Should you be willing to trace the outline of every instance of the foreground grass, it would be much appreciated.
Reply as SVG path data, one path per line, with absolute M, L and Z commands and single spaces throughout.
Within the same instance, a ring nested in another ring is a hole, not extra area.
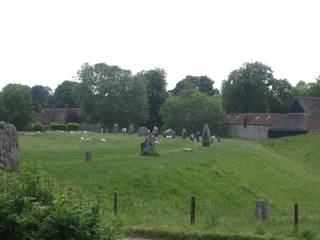
M 200 143 L 193 143 L 189 140 L 159 138 L 160 144 L 156 147 L 161 156 L 150 157 L 140 156 L 139 145 L 143 138 L 136 136 L 93 134 L 95 133 L 79 134 L 54 132 L 31 135 L 22 133 L 20 137 L 21 158 L 23 162 L 34 161 L 45 169 L 52 176 L 59 180 L 62 185 L 71 185 L 83 194 L 93 194 L 99 190 L 105 196 L 106 206 L 112 211 L 112 195 L 114 191 L 119 193 L 119 214 L 134 231 L 169 232 L 230 234 L 237 235 L 254 235 L 267 238 L 274 237 L 281 239 L 292 238 L 319 239 L 320 215 L 319 192 L 320 176 L 320 154 L 319 149 L 320 135 L 316 134 L 276 140 L 251 141 L 232 139 L 225 139 L 208 148 L 202 147 Z M 255 200 L 259 198 L 265 198 L 269 205 L 269 220 L 265 222 L 257 222 L 254 217 Z M 298 232 L 293 229 L 292 212 L 294 203 L 299 203 L 301 211 L 301 224 Z M 196 225 L 189 226 L 190 196 L 195 196 L 197 200 Z M 83 162 L 84 154 L 89 149 L 93 154 L 93 162 Z M 93 140 L 89 142 L 80 142 L 80 136 L 89 137 Z M 193 152 L 189 153 L 182 151 L 186 147 L 192 148 Z M 99 142 L 100 138 L 107 138 L 107 143 Z

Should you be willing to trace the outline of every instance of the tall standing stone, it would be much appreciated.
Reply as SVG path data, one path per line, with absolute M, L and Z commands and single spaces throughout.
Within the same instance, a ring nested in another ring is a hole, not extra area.
M 138 131 L 138 135 L 141 136 L 146 136 L 148 134 L 148 130 L 147 127 L 143 126 L 141 127 L 139 127 Z
M 134 125 L 132 122 L 129 126 L 128 131 L 129 134 L 134 134 L 135 130 Z
M 140 144 L 141 155 L 153 155 L 155 152 L 155 136 L 150 133 L 149 132 L 146 136 L 145 140 L 144 142 Z
M 112 131 L 114 133 L 119 133 L 119 126 L 116 122 L 113 126 Z
M 187 137 L 187 132 L 185 128 L 183 128 L 181 134 L 182 139 L 186 139 Z
M 14 125 L 3 122 L 0 122 L 0 165 L 6 169 L 16 171 L 19 169 L 19 155 L 18 136 L 17 131 Z
M 203 128 L 202 137 L 202 145 L 205 146 L 210 146 L 211 140 L 211 133 L 209 128 L 207 124 L 205 124 Z
M 159 134 L 159 130 L 157 126 L 154 126 L 152 132 L 152 134 L 156 136 L 156 138 Z

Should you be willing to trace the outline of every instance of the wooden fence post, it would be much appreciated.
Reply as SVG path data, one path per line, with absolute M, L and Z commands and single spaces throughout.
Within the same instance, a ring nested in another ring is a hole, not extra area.
M 116 192 L 114 192 L 114 215 L 117 215 L 118 209 L 118 193 Z
M 299 210 L 297 202 L 295 205 L 294 203 L 294 226 L 297 230 L 298 229 L 299 221 Z
M 191 197 L 191 213 L 190 211 L 191 215 L 190 217 L 191 223 L 192 224 L 196 223 L 195 222 L 195 215 L 196 201 L 195 197 Z
M 86 151 L 85 156 L 85 161 L 92 161 L 92 155 L 91 151 Z

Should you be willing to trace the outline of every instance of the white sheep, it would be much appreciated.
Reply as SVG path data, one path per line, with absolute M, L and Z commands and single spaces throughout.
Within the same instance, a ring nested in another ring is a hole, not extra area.
M 101 140 L 100 138 L 100 142 L 104 142 L 105 144 L 106 140 L 107 139 L 102 138 Z

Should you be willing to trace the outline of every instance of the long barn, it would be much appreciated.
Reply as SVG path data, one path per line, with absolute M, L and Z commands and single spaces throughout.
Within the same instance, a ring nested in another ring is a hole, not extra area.
M 270 138 L 289 136 L 320 130 L 320 98 L 316 97 L 296 97 L 293 102 L 288 113 L 287 114 L 271 113 L 234 113 L 228 114 L 225 121 L 226 131 L 226 137 L 234 137 L 251 139 Z
M 273 138 L 289 136 L 306 133 L 318 130 L 320 129 L 320 98 L 316 97 L 297 97 L 292 104 L 288 114 L 285 115 L 281 120 L 276 123 L 272 125 L 268 132 L 268 137 Z

